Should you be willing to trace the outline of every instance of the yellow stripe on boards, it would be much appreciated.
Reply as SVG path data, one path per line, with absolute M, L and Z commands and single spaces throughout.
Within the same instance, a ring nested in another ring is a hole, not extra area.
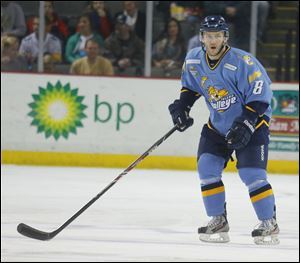
M 1 151 L 1 164 L 32 165 L 64 166 L 76 166 L 99 167 L 115 167 L 126 168 L 140 156 L 138 155 L 120 155 L 116 154 L 76 153 L 41 152 L 17 151 L 6 151 Z M 165 156 L 152 156 L 150 155 L 141 162 L 137 167 L 142 168 L 172 169 L 179 170 L 193 170 L 197 173 L 197 164 L 196 157 Z M 299 161 L 277 160 L 269 160 L 268 165 L 268 173 L 287 174 L 299 174 Z M 229 161 L 225 170 L 225 172 L 237 172 L 236 165 L 236 161 L 233 162 Z

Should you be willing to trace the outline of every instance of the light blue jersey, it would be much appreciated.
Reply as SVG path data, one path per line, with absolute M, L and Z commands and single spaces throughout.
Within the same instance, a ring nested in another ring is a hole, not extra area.
M 205 98 L 210 114 L 210 119 L 211 123 L 220 134 L 225 135 L 232 125 L 234 119 L 242 114 L 242 110 L 245 105 L 255 101 L 271 104 L 272 92 L 270 87 L 271 81 L 262 65 L 251 54 L 239 49 L 230 47 L 223 55 L 214 67 L 209 66 L 207 55 L 203 49 L 200 47 L 191 50 L 187 55 L 183 66 L 182 77 L 182 86 L 198 93 Z M 265 113 L 270 119 L 272 112 L 270 105 Z

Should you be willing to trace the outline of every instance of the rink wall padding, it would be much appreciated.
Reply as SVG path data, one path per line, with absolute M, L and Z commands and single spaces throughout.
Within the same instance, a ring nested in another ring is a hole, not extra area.
M 168 105 L 178 97 L 181 88 L 180 79 L 156 79 L 148 78 L 71 76 L 58 75 L 5 73 L 1 72 L 1 163 L 12 164 L 72 166 L 126 167 L 143 153 L 173 126 L 168 110 Z M 274 94 L 272 102 L 273 116 L 270 123 L 271 139 L 269 150 L 269 158 L 268 171 L 274 173 L 299 173 L 299 84 L 275 83 L 272 88 Z M 200 98 L 195 104 L 190 114 L 194 119 L 194 125 L 183 133 L 177 132 L 173 134 L 141 163 L 137 168 L 181 169 L 196 170 L 196 157 L 199 139 L 202 127 L 208 120 L 209 113 L 204 100 Z M 229 162 L 227 171 L 235 171 L 235 163 Z

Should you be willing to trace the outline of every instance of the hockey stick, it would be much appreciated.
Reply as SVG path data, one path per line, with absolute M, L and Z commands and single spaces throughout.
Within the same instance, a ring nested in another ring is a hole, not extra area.
M 106 192 L 120 179 L 130 171 L 145 158 L 172 134 L 177 130 L 177 126 L 174 126 L 172 129 L 156 142 L 144 153 L 137 159 L 131 164 L 118 176 L 108 185 L 99 193 L 84 206 L 76 213 L 61 226 L 53 232 L 44 232 L 29 226 L 23 223 L 20 223 L 17 228 L 17 231 L 21 234 L 30 238 L 41 240 L 49 240 L 53 238 L 65 228 L 81 214 L 97 200 Z

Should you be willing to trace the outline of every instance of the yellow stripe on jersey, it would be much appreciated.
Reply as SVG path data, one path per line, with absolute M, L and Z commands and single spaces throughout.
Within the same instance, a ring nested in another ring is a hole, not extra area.
M 181 93 L 185 92 L 189 92 L 189 90 L 187 89 L 183 89 L 182 88 Z
M 258 125 L 257 124 L 255 128 L 257 129 L 264 124 L 268 127 L 269 127 L 269 125 L 266 120 L 262 120 Z
M 206 62 L 208 66 L 211 70 L 213 70 L 219 65 L 223 58 L 226 54 L 231 48 L 232 47 L 228 47 L 219 59 L 217 63 L 212 67 L 210 66 L 209 62 L 209 58 L 207 52 L 206 55 Z
M 246 105 L 245 108 L 252 112 L 256 113 L 256 111 L 252 108 Z

